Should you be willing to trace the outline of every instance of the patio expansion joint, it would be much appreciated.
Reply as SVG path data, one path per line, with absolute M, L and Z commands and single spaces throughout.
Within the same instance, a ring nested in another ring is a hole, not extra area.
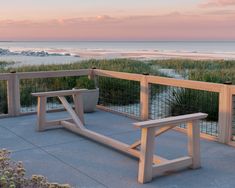
M 101 185 L 107 188 L 109 187 L 107 186 L 103 183 L 96 179 L 90 176 L 86 173 L 80 170 L 66 162 L 54 155 L 44 149 L 44 147 L 49 147 L 47 146 L 39 146 L 35 144 L 34 143 L 29 141 L 23 137 L 17 134 L 11 130 L 5 127 L 3 127 L 7 130 L 12 133 L 16 136 L 20 138 L 26 142 L 34 146 L 36 148 L 34 148 L 19 150 L 12 153 L 20 152 L 28 150 L 31 150 L 38 149 L 44 152 L 53 158 L 57 160 L 63 164 L 71 168 L 80 173 L 96 182 Z M 80 139 L 82 140 L 78 140 L 81 141 L 86 140 L 84 139 Z M 72 143 L 72 141 L 68 142 L 66 143 Z M 57 145 L 61 145 L 62 143 L 58 144 L 55 145 Z M 54 146 L 54 145 L 50 145 L 50 146 Z

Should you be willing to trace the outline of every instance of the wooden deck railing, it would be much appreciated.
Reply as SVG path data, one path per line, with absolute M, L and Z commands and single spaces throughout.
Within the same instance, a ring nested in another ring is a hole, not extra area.
M 81 69 L 83 70 L 61 71 L 32 72 L 8 73 L 4 74 L 0 74 L 0 80 L 5 80 L 7 83 L 7 94 L 8 114 L 1 116 L 16 116 L 26 114 L 21 112 L 20 95 L 20 79 L 45 78 L 70 77 L 73 76 L 88 76 L 92 79 L 96 80 L 96 77 L 105 77 L 112 78 L 135 81 L 140 83 L 140 118 L 143 120 L 149 120 L 149 101 L 150 85 L 152 84 L 175 87 L 191 89 L 203 91 L 214 92 L 219 94 L 219 114 L 218 116 L 219 122 L 218 141 L 222 143 L 230 143 L 232 135 L 232 125 L 234 113 L 233 99 L 235 98 L 235 86 L 229 85 L 212 83 L 195 81 L 185 80 L 179 80 L 172 78 L 168 78 L 156 76 L 136 74 L 103 70 L 97 69 Z

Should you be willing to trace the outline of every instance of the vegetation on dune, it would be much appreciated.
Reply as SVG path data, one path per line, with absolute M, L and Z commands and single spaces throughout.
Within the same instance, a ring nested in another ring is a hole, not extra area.
M 90 59 L 92 60 L 83 61 L 75 63 L 67 64 L 63 64 L 55 65 L 57 64 L 44 65 L 34 66 L 36 65 L 27 66 L 23 66 L 11 68 L 8 68 L 1 71 L 4 72 L 9 72 L 13 69 L 17 72 L 26 72 L 43 71 L 47 71 L 66 70 L 70 70 L 83 69 L 94 68 L 94 67 L 98 69 L 110 70 L 122 72 L 136 73 L 140 73 L 141 74 L 146 72 L 151 73 L 156 73 L 156 71 L 153 72 L 150 66 L 147 64 L 140 61 L 127 59 L 120 59 L 104 60 L 100 60 Z
M 186 75 L 189 80 L 193 80 L 209 82 L 218 83 L 224 83 L 229 81 L 235 84 L 235 61 L 233 60 L 226 60 L 228 61 L 222 60 L 190 60 L 186 59 L 184 60 L 176 59 L 173 59 L 169 60 L 155 60 L 150 63 L 152 66 L 157 65 L 162 68 L 165 68 L 174 69 L 179 72 Z
M 154 60 L 147 63 L 140 61 L 125 59 L 116 59 L 112 60 L 90 60 L 71 64 L 53 65 L 27 66 L 17 67 L 12 68 L 6 67 L 6 62 L 0 62 L 0 72 L 9 72 L 13 70 L 17 72 L 47 71 L 84 69 L 96 67 L 97 69 L 101 69 L 133 73 L 149 73 L 153 75 L 158 75 L 165 76 L 158 71 L 158 68 L 167 68 L 174 69 L 182 74 L 186 74 L 187 79 L 210 82 L 221 83 L 231 81 L 234 85 L 235 81 L 235 61 L 211 60 L 192 60 L 184 59 Z M 218 94 L 210 92 L 205 93 L 186 89 L 176 89 L 170 97 L 168 103 L 172 115 L 177 115 L 185 113 L 191 113 L 200 111 L 208 113 L 211 120 L 217 120 L 218 116 Z M 86 75 L 81 77 L 46 78 L 48 79 L 41 78 L 22 80 L 20 81 L 21 101 L 22 106 L 29 107 L 36 104 L 36 98 L 31 96 L 32 92 L 69 89 L 74 87 L 91 89 L 95 87 L 94 82 L 88 79 Z M 123 80 L 112 78 L 98 77 L 98 86 L 100 89 L 100 103 L 106 105 L 125 105 L 139 103 L 140 87 L 138 82 Z M 6 92 L 0 92 L 0 98 L 1 102 L 0 111 L 7 112 Z M 158 85 L 154 85 L 151 87 L 152 91 L 152 95 L 156 95 L 159 91 Z M 6 91 L 6 85 L 3 80 L 0 84 L 0 90 Z M 49 99 L 52 103 L 56 103 L 54 99 Z M 213 106 L 208 107 L 207 103 Z
M 201 91 L 189 89 L 177 89 L 179 90 L 174 90 L 172 95 L 171 95 L 167 101 L 167 105 L 169 106 L 170 114 L 173 116 L 181 115 L 200 112 L 207 113 L 208 115 L 207 120 L 214 121 L 218 121 L 218 101 L 219 97 L 218 93 L 214 93 L 205 91 Z
M 162 68 L 167 68 L 176 70 L 182 74 L 186 74 L 186 77 L 190 80 L 204 81 L 206 82 L 221 83 L 230 82 L 235 85 L 235 61 L 213 60 L 179 60 L 173 59 L 171 60 L 161 60 L 151 61 L 152 66 L 156 65 Z M 219 100 L 218 93 L 206 92 L 187 89 L 180 89 L 174 91 L 168 102 L 169 107 L 172 115 L 177 115 L 186 113 L 203 112 L 208 113 L 208 119 L 211 120 L 216 121 L 218 120 Z M 207 105 L 210 104 L 210 106 Z
M 2 72 L 2 71 L 5 67 L 9 65 L 13 65 L 15 63 L 13 62 L 0 61 L 0 72 Z
M 210 70 L 206 69 L 206 70 L 201 69 L 192 70 L 190 71 L 188 76 L 190 80 L 204 81 L 207 82 L 222 83 L 231 82 L 231 84 L 235 84 L 235 67 L 230 69 L 226 68 L 224 69 Z M 234 63 L 235 65 L 235 62 Z
M 211 70 L 231 68 L 235 68 L 235 61 L 233 60 L 199 60 L 181 59 L 170 59 L 168 60 L 152 60 L 150 63 L 153 65 L 158 65 L 162 68 L 166 68 L 179 70 L 192 69 L 198 69 Z
M 10 159 L 10 153 L 7 149 L 3 149 L 1 150 L 0 151 L 0 187 L 3 188 L 70 188 L 71 186 L 67 184 L 49 183 L 46 177 L 38 175 L 34 175 L 30 178 L 25 177 L 25 173 L 26 171 L 23 166 L 23 162 L 16 162 Z
M 152 71 L 151 67 L 147 64 L 140 61 L 131 60 L 127 59 L 116 59 L 112 60 L 90 60 L 71 64 L 53 65 L 28 66 L 24 66 L 11 68 L 5 68 L 0 72 L 9 72 L 13 70 L 17 72 L 28 72 L 45 71 L 68 70 L 74 70 L 91 68 L 96 67 L 97 69 L 101 69 L 133 73 L 145 73 L 158 74 L 158 71 Z M 86 88 L 91 89 L 95 87 L 93 81 L 89 80 L 87 76 L 83 76 L 79 77 L 73 77 L 51 78 L 40 78 L 20 80 L 20 84 L 21 104 L 24 107 L 28 107 L 33 106 L 37 104 L 36 98 L 31 96 L 32 92 L 59 90 L 71 89 L 75 87 L 78 88 Z M 139 101 L 139 94 L 140 88 L 139 83 L 124 80 L 107 78 L 100 77 L 98 80 L 98 85 L 100 89 L 100 96 L 102 104 L 118 105 L 122 105 L 131 104 L 135 103 Z M 59 102 L 54 99 L 50 98 L 48 102 L 55 103 Z M 1 111 L 5 112 L 8 110 L 5 104 Z M 6 99 L 6 91 L 0 97 Z

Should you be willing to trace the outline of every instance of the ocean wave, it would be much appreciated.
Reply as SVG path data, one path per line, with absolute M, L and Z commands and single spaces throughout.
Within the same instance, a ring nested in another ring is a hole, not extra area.
M 19 55 L 26 56 L 41 57 L 56 56 L 71 56 L 71 54 L 69 53 L 63 53 L 65 54 L 57 53 L 49 53 L 46 51 L 39 51 L 25 50 L 17 52 L 15 51 L 11 51 L 8 49 L 4 49 L 0 48 L 0 56 L 15 56 Z

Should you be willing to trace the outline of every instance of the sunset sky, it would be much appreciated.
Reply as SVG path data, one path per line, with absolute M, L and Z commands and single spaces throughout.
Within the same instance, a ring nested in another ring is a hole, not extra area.
M 0 40 L 235 40 L 235 0 L 139 0 L 8 0 L 6 1 L 1 1 L 0 8 Z

